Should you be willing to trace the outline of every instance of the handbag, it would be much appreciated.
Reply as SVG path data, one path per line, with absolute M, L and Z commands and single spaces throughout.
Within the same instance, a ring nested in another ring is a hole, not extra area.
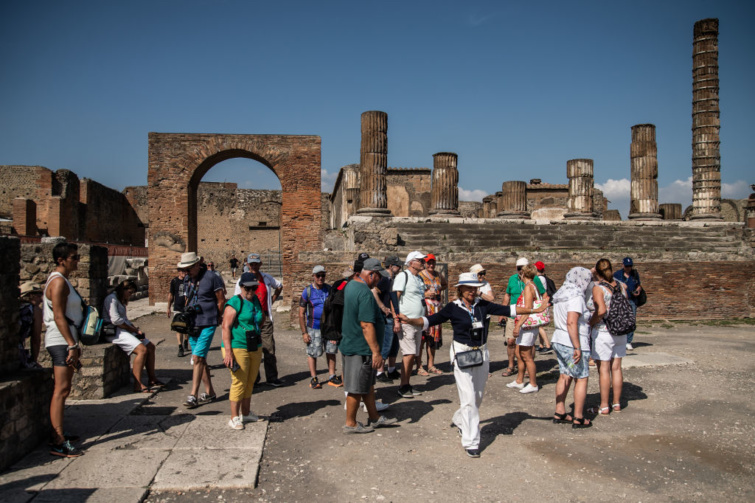
M 647 302 L 647 295 L 644 289 L 645 288 L 640 287 L 640 293 L 637 297 L 636 302 L 636 307 L 640 307 L 646 304 Z
M 533 313 L 528 315 L 521 328 L 534 328 L 545 325 L 551 322 L 549 311 L 547 308 L 546 310 L 538 313 Z M 533 302 L 533 310 L 541 307 L 544 303 L 536 287 L 535 292 L 536 298 Z M 521 294 L 516 305 L 518 307 L 524 307 L 524 294 Z M 518 320 L 525 315 L 517 315 L 517 322 Z
M 174 315 L 171 324 L 171 331 L 176 332 L 182 334 L 189 334 L 194 325 L 194 317 L 192 314 L 185 312 L 179 312 Z
M 471 350 L 462 352 L 456 352 L 454 347 L 454 359 L 458 367 L 462 369 L 481 366 L 483 362 L 483 352 L 481 347 L 475 347 Z

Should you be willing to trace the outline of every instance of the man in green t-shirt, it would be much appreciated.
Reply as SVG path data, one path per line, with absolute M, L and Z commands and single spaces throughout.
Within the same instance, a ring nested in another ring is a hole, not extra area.
M 342 357 L 343 378 L 345 390 L 347 394 L 346 401 L 347 406 L 346 423 L 343 428 L 344 434 L 373 432 L 375 427 L 387 426 L 396 422 L 395 418 L 390 419 L 378 414 L 375 403 L 375 385 L 376 370 L 382 366 L 381 348 L 384 330 L 384 317 L 375 300 L 372 291 L 383 275 L 388 275 L 378 259 L 368 258 L 364 263 L 362 271 L 347 284 L 344 291 L 344 309 L 342 323 L 342 339 L 339 346 Z M 364 401 L 370 419 L 366 426 L 356 421 L 356 415 L 361 401 Z
M 525 283 L 522 277 L 522 268 L 530 263 L 527 258 L 521 257 L 516 261 L 516 267 L 517 273 L 513 275 L 509 278 L 502 305 L 515 305 L 522 293 Z M 507 347 L 508 363 L 508 367 L 502 372 L 504 377 L 516 374 L 515 364 L 516 348 L 515 342 L 516 338 L 513 333 L 515 323 L 512 317 L 507 321 L 505 329 L 505 339 Z M 535 285 L 541 295 L 545 294 L 545 289 L 540 281 L 535 281 Z

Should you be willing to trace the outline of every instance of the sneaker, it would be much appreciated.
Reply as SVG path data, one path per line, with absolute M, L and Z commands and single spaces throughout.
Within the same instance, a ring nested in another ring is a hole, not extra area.
M 66 440 L 66 441 L 60 444 L 52 446 L 50 452 L 51 455 L 70 458 L 82 456 L 83 452 L 81 450 L 71 445 L 70 441 Z
M 479 449 L 465 449 L 467 455 L 472 458 L 479 458 L 480 456 L 480 454 Z
M 522 389 L 526 386 L 525 385 L 524 383 L 518 383 L 515 381 L 512 382 L 506 385 L 509 388 Z
M 386 372 L 382 372 L 376 376 L 376 381 L 381 383 L 392 384 L 394 380 L 390 378 Z
M 275 380 L 269 380 L 268 379 L 267 384 L 274 387 L 281 387 L 285 385 L 285 384 L 282 380 L 278 379 L 273 379 Z
M 311 379 L 309 387 L 313 389 L 321 389 L 322 387 L 320 383 L 319 382 L 317 377 L 316 377 L 311 378 Z
M 252 412 L 250 411 L 251 412 L 247 415 L 243 415 L 241 416 L 243 424 L 244 423 L 248 423 L 257 422 L 259 421 L 259 417 Z
M 421 391 L 418 391 L 414 389 L 414 388 L 410 386 L 410 390 L 413 396 L 419 396 L 423 394 Z
M 217 399 L 216 395 L 208 395 L 205 393 L 201 393 L 199 397 L 198 402 L 200 404 L 204 404 L 213 402 Z
M 391 379 L 396 380 L 396 379 L 400 379 L 401 374 L 400 373 L 398 370 L 394 369 L 395 370 L 391 372 L 387 372 L 387 376 Z
M 187 399 L 183 404 L 187 408 L 191 409 L 195 408 L 199 406 L 197 399 L 194 395 L 189 395 Z
M 369 433 L 374 431 L 374 428 L 370 426 L 366 426 L 359 422 L 356 423 L 358 424 L 354 427 L 347 426 L 343 426 L 343 434 L 354 434 Z
M 243 422 L 242 416 L 236 416 L 231 418 L 228 423 L 228 426 L 233 429 L 237 430 L 241 430 L 245 429 Z
M 78 442 L 80 440 L 80 436 L 76 435 L 73 435 L 66 432 L 64 432 L 64 441 L 74 442 Z M 50 437 L 52 438 L 48 441 L 48 446 L 52 447 L 56 445 L 54 441 L 54 437 Z
M 528 383 L 527 385 L 520 390 L 520 393 L 525 394 L 538 392 L 540 387 L 536 386 L 532 386 L 532 385 Z
M 631 343 L 627 343 L 626 345 L 626 349 L 628 350 L 632 350 L 634 349 Z
M 185 356 L 185 352 L 183 346 L 179 346 L 178 351 L 177 357 L 183 357 Z
M 343 382 L 341 376 L 335 375 L 329 379 L 327 383 L 329 385 L 337 388 L 339 387 L 343 387 Z
M 385 427 L 393 425 L 398 422 L 396 418 L 388 418 L 382 415 L 375 421 L 368 420 L 367 426 L 372 426 L 370 427 L 376 428 Z
M 398 393 L 401 397 L 406 398 L 412 398 L 415 396 L 412 392 L 411 386 L 407 385 L 408 386 L 400 386 L 398 390 Z

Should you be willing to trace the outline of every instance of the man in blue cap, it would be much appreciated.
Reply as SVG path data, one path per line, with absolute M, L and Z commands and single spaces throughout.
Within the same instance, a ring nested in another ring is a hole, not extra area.
M 635 318 L 637 308 L 638 300 L 642 291 L 639 274 L 633 267 L 633 261 L 631 257 L 625 257 L 623 260 L 623 270 L 619 270 L 614 273 L 614 278 L 618 281 L 622 282 L 626 284 L 630 302 Z M 626 350 L 633 350 L 632 344 L 634 332 L 627 333 L 627 339 Z

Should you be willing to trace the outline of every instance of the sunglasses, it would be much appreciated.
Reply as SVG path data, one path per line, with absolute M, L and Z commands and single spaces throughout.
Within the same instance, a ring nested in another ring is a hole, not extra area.
M 478 276 L 484 276 L 486 275 L 486 271 L 482 271 L 478 273 Z
M 326 273 L 317 273 L 316 275 L 315 273 L 315 277 L 320 278 L 324 278 L 326 277 Z
M 258 286 L 254 285 L 256 286 L 242 286 L 242 288 L 246 291 L 256 291 L 258 288 Z

